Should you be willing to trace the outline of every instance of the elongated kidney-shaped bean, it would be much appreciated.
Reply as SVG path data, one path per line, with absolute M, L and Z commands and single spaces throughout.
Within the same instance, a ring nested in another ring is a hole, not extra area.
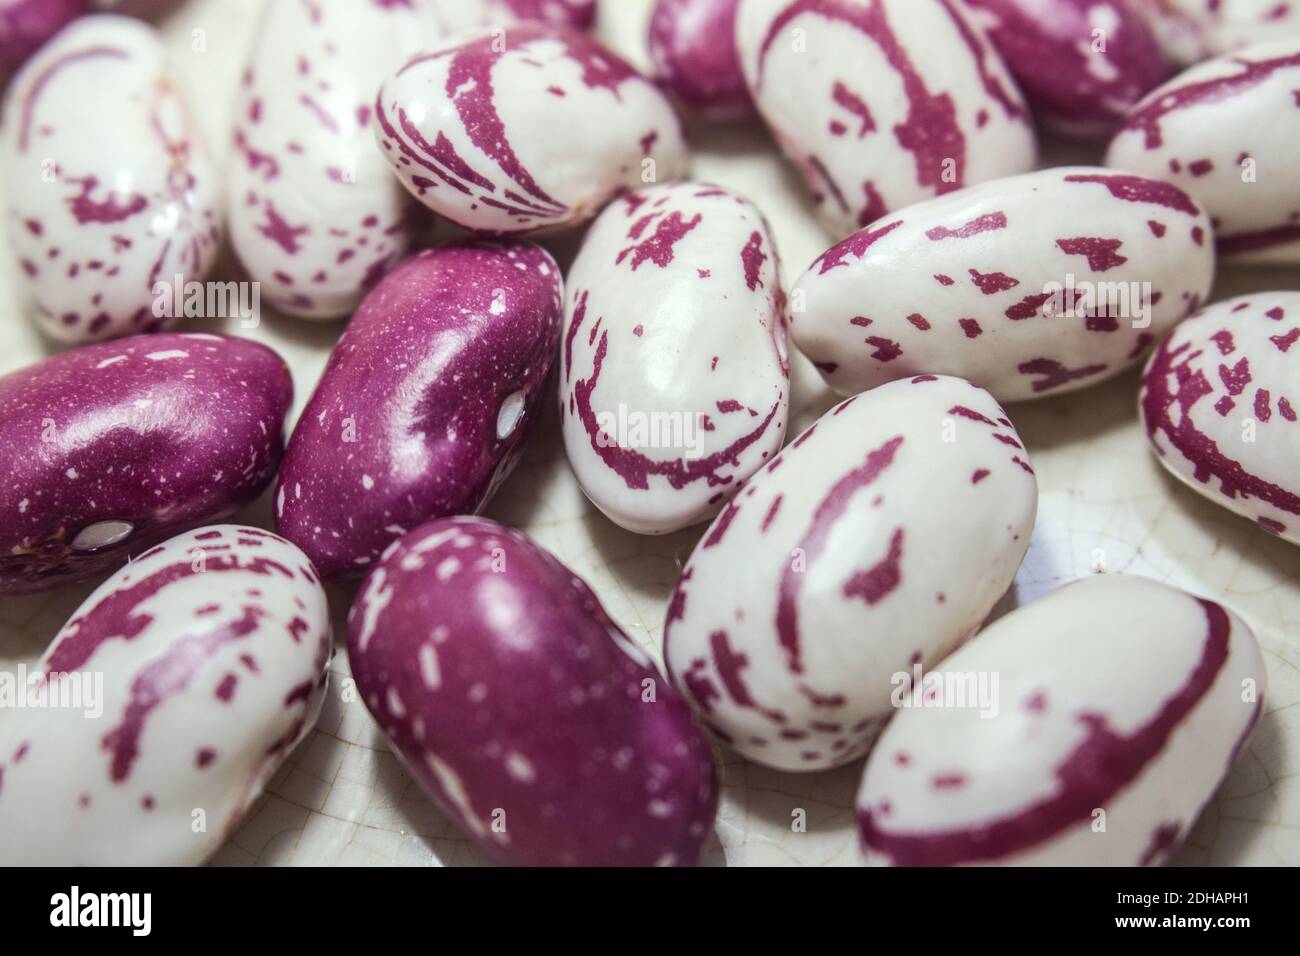
M 492 28 L 502 28 L 520 21 L 536 21 L 582 29 L 590 28 L 595 20 L 596 0 L 418 0 L 433 7 L 430 17 L 447 36 L 487 31 Z
M 988 28 L 990 38 L 1004 58 L 1039 120 L 1070 135 L 1093 136 L 1110 134 L 1119 124 L 1127 108 L 1166 78 L 1170 72 L 1146 18 L 1127 0 L 962 0 L 976 15 L 976 20 Z
M 586 36 L 572 30 L 527 23 L 450 48 L 416 56 L 391 75 L 378 93 L 374 132 L 386 156 L 408 189 L 433 210 L 467 228 L 491 234 L 521 233 L 586 221 L 618 192 L 650 182 L 678 179 L 685 171 L 686 155 L 678 120 L 664 95 L 627 63 Z
M 781 284 L 775 247 L 763 216 L 748 200 L 713 185 L 678 183 L 629 194 L 610 206 L 594 223 L 569 274 L 560 395 L 566 449 L 577 478 L 594 503 L 618 524 L 638 532 L 663 534 L 713 515 L 742 482 L 780 449 L 785 432 L 789 389 Z
M 827 227 L 838 239 L 900 207 L 982 181 L 1025 171 L 1033 167 L 1037 148 L 1024 101 L 989 39 L 958 0 L 741 0 L 736 34 L 741 64 L 757 107 L 791 159 L 800 167 Z
M 558 344 L 562 313 L 562 280 L 554 260 L 540 247 L 527 243 L 470 243 L 424 251 L 401 264 L 368 295 L 340 340 L 290 439 L 276 494 L 276 529 L 308 552 L 325 578 L 360 574 L 404 531 L 433 518 L 477 512 L 514 467 L 522 442 L 539 411 L 543 387 Z
M 32 53 L 51 38 L 70 21 L 84 12 L 88 0 L 0 0 L 0 83 L 4 82 Z
M 1212 500 L 1290 542 L 1300 544 L 1300 381 L 1300 292 L 1274 292 L 1253 295 L 1216 303 L 1177 327 L 1153 355 L 1145 370 L 1140 406 L 1147 433 L 1162 465 L 1187 485 Z
M 659 675 L 652 662 L 621 632 L 583 581 L 520 533 L 485 519 L 453 518 L 429 523 L 397 541 L 371 573 L 349 615 L 349 653 L 358 691 L 411 773 L 438 804 L 482 849 L 501 863 L 535 865 L 689 865 L 695 863 L 713 822 L 717 799 L 715 772 L 706 737 L 692 722 L 689 707 Z
M 869 862 L 902 865 L 1002 864 L 1130 866 L 1167 862 L 1241 748 L 1260 714 L 1266 678 L 1261 652 L 1251 631 L 1236 615 L 1217 604 L 1143 578 L 1109 575 L 1076 582 L 999 620 L 923 678 L 919 689 L 898 694 L 900 709 L 882 735 L 867 764 L 857 802 L 863 845 Z
M 1220 252 L 1249 262 L 1300 263 L 1300 153 L 1295 147 L 1300 140 L 1300 108 L 1294 94 L 1300 86 L 1300 38 L 1296 39 L 1260 45 L 1193 67 L 1155 90 L 1133 108 L 1109 148 L 1105 162 L 1115 167 L 1169 180 L 1192 195 L 1212 216 Z
M 1136 8 L 1148 18 L 1165 53 L 1173 61 L 1188 64 L 1235 51 L 1257 43 L 1300 36 L 1300 9 L 1295 4 L 1276 0 L 1136 0 Z
M 297 0 L 273 0 L 266 8 L 239 97 L 234 138 L 236 153 L 229 167 L 230 229 L 233 248 L 270 303 L 283 310 L 307 318 L 331 318 L 351 312 L 367 289 L 405 252 L 415 230 L 412 201 L 376 148 L 370 126 L 374 94 L 394 63 L 400 62 L 439 36 L 425 7 L 370 3 L 305 4 Z
M 1011 582 L 1028 547 L 1037 501 L 1036 479 L 1014 429 L 990 394 L 960 379 L 925 376 L 880 387 L 843 402 L 805 432 L 747 484 L 714 522 L 690 558 L 668 607 L 664 657 L 673 683 L 685 692 L 718 736 L 751 760 L 788 770 L 818 770 L 844 763 L 864 754 L 889 715 L 894 675 L 937 662 L 977 627 Z
M 1213 239 L 1207 215 L 1182 191 L 1167 183 L 1096 168 L 1066 166 L 984 184 L 899 211 L 831 248 L 814 262 L 791 292 L 790 333 L 836 391 L 852 393 L 910 375 L 930 372 L 960 375 L 990 390 L 1001 401 L 1015 401 L 1057 394 L 1091 385 L 1134 365 L 1152 342 L 1206 299 L 1214 277 Z
M 257 496 L 271 482 L 283 451 L 284 421 L 292 399 L 292 381 L 286 364 L 274 351 L 250 341 L 218 335 L 162 333 L 91 345 L 61 354 L 0 378 L 0 456 L 8 463 L 0 484 L 0 593 L 39 591 L 106 571 L 151 544 L 195 524 L 224 517 Z
M 194 134 L 170 74 L 158 33 L 138 20 L 100 14 L 78 19 L 32 57 L 7 90 L 0 161 L 8 199 L 9 239 L 36 320 L 44 332 L 61 341 L 83 342 L 160 328 L 178 317 L 159 307 L 161 284 L 202 280 L 213 263 L 221 235 L 217 182 L 205 146 Z
M 755 111 L 740 65 L 735 42 L 735 22 L 740 0 L 657 0 L 649 24 L 649 50 L 659 80 L 686 105 L 709 119 L 725 121 L 747 117 Z
M 306 557 L 288 542 L 259 529 L 227 525 L 203 528 L 178 536 L 142 555 L 105 582 L 76 611 L 19 690 L 25 702 L 0 722 L 0 862 L 11 865 L 173 865 L 202 863 L 222 843 L 297 742 L 315 723 L 324 695 L 331 644 L 326 597 Z

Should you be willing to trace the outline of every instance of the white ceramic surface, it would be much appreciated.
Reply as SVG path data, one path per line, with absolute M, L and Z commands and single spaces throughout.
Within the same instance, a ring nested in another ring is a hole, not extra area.
M 1175 860 L 1179 863 L 1300 865 L 1300 550 L 1199 497 L 1163 472 L 1148 449 L 1136 415 L 1137 375 L 1132 373 L 1092 389 L 1007 408 L 1031 454 L 1041 486 L 1038 525 L 1028 557 L 1000 611 L 1015 606 L 1073 579 L 1100 571 L 1143 574 L 1221 601 L 1245 618 L 1260 639 L 1269 671 L 1269 696 L 1257 730 Z M 213 862 L 233 864 L 476 864 L 485 860 L 432 806 L 398 764 L 351 687 L 344 655 L 338 654 L 320 727 L 298 749 Z M 620 530 L 586 501 L 568 468 L 553 404 L 525 451 L 525 461 L 488 510 L 491 516 L 524 529 L 588 580 L 626 631 L 658 657 L 666 603 L 680 567 L 705 525 L 663 537 L 642 537 Z M 862 761 L 825 773 L 797 775 L 770 770 L 720 753 L 724 790 L 709 864 L 857 864 L 852 807 Z M 799 178 L 761 128 L 691 128 L 695 150 L 691 175 L 745 192 L 763 209 L 773 228 L 788 282 L 828 245 Z M 183 89 L 220 162 L 230 162 L 229 132 L 241 69 L 260 0 L 186 0 L 163 26 Z M 188 320 L 183 327 L 247 335 L 278 349 L 290 363 L 296 379 L 295 415 L 309 395 L 343 323 L 308 323 L 266 312 L 258 329 L 240 329 L 238 320 Z M 96 582 L 31 597 L 0 599 L 0 668 L 35 659 Z M 0 374 L 27 364 L 54 350 L 17 311 L 15 262 L 0 247 Z M 648 63 L 643 34 L 650 0 L 602 0 L 599 32 L 639 66 Z M 795 359 L 792 437 L 835 402 L 810 364 Z M 1300 287 L 1300 270 L 1221 271 L 1213 300 L 1253 290 Z M 1047 144 L 1045 163 L 1098 162 L 1100 151 Z M 270 495 L 230 520 L 270 527 Z M 330 597 L 338 633 L 355 587 L 333 587 Z M 572 258 L 576 236 L 547 240 L 563 266 Z M 217 277 L 237 278 L 227 256 Z M 0 182 L 0 191 L 40 186 Z M 791 825 L 806 810 L 806 832 Z

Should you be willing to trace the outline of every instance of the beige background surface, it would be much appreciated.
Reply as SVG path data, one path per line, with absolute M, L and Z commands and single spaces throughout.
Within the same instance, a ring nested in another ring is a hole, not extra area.
M 1165 475 L 1149 452 L 1136 418 L 1136 374 L 1078 394 L 1008 409 L 1032 455 L 1042 489 L 1038 525 L 1027 559 L 1002 611 L 1070 580 L 1100 571 L 1146 574 L 1230 605 L 1254 627 L 1268 660 L 1270 687 L 1264 718 L 1177 858 L 1180 863 L 1300 865 L 1300 550 L 1206 502 Z M 482 864 L 484 857 L 436 811 L 399 765 L 349 686 L 346 656 L 340 652 L 323 717 L 216 858 L 218 864 Z M 567 468 L 554 416 L 531 437 L 524 461 L 487 513 L 524 529 L 589 581 L 625 631 L 657 657 L 667 596 L 703 527 L 660 538 L 635 537 L 611 524 L 586 502 Z M 809 776 L 779 773 L 720 753 L 724 794 L 707 863 L 819 865 L 857 863 L 851 807 L 861 764 Z M 775 230 L 787 284 L 829 243 L 813 220 L 800 183 L 761 128 L 691 129 L 695 151 L 691 176 L 738 189 L 759 203 Z M 197 119 L 223 163 L 229 160 L 229 127 L 242 60 L 255 28 L 260 0 L 184 0 L 163 28 Z M 30 597 L 0 599 L 0 667 L 35 658 L 97 581 L 78 587 Z M 191 323 L 193 327 L 249 335 L 282 352 L 295 372 L 295 417 L 311 392 L 343 323 L 312 324 L 266 313 L 259 329 L 241 332 L 236 321 Z M 0 239 L 0 374 L 35 361 L 52 351 L 21 315 L 14 265 Z M 601 0 L 600 34 L 636 63 L 645 65 L 644 27 L 651 0 Z M 806 361 L 796 359 L 792 437 L 834 402 Z M 1221 271 L 1214 298 L 1270 288 L 1300 289 L 1300 270 L 1266 271 Z M 1043 163 L 1096 162 L 1096 150 L 1047 144 Z M 331 601 L 339 634 L 355 586 L 333 587 Z M 270 528 L 269 495 L 233 519 Z M 573 250 L 573 236 L 546 241 L 563 263 Z M 792 833 L 792 814 L 806 810 L 807 832 Z M 194 30 L 203 30 L 204 52 L 193 51 Z M 219 277 L 237 277 L 227 261 Z

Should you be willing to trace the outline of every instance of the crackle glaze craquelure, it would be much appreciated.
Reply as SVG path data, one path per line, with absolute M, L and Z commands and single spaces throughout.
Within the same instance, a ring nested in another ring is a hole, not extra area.
M 262 529 L 225 525 L 194 530 L 149 550 L 102 584 L 76 611 L 33 670 L 42 706 L 14 708 L 0 724 L 0 858 L 8 865 L 189 865 L 203 862 L 221 845 L 291 750 L 314 726 L 324 697 L 332 643 L 326 596 L 306 557 L 289 543 Z
M 275 495 L 276 529 L 305 550 L 326 578 L 361 575 L 394 539 L 429 519 L 479 511 L 515 465 L 523 440 L 539 412 L 547 376 L 557 349 L 562 318 L 562 282 L 558 266 L 546 251 L 529 242 L 464 242 L 421 252 L 402 263 L 367 296 L 341 338 L 291 437 Z
M 272 350 L 246 339 L 200 333 L 157 333 L 86 346 L 59 354 L 0 378 L 0 454 L 7 466 L 0 480 L 0 594 L 49 589 L 107 571 L 154 542 L 195 524 L 220 519 L 253 499 L 269 484 L 281 460 L 285 419 L 294 389 L 286 363 Z
M 887 727 L 867 763 L 857 802 L 863 847 L 869 863 L 903 865 L 1137 866 L 1167 863 L 1244 745 L 1262 711 L 1266 680 L 1262 655 L 1252 632 L 1237 615 L 1217 604 L 1145 578 L 1108 574 L 1075 582 L 1001 619 L 925 676 Z M 982 702 L 961 689 L 981 686 L 988 692 Z
M 587 584 L 521 533 L 485 519 L 461 517 L 432 522 L 398 540 L 370 574 L 350 614 L 348 650 L 359 693 L 406 767 L 447 814 L 495 861 L 517 865 L 689 865 L 696 862 L 713 825 L 718 785 L 707 738 L 692 721 L 689 707 L 607 614 Z
M 820 217 L 835 237 L 842 237 L 903 206 L 986 180 L 1028 171 L 1035 164 L 1036 144 L 1026 105 L 997 52 L 960 0 L 743 0 L 737 17 L 737 42 L 743 70 L 758 109 L 812 191 Z
M 205 145 L 196 137 L 170 75 L 158 34 L 149 26 L 128 18 L 101 14 L 77 20 L 31 58 L 6 90 L 0 165 L 6 184 L 9 241 L 34 319 L 45 334 L 64 342 L 84 342 L 163 328 L 179 318 L 158 305 L 171 299 L 158 293 L 158 283 L 203 280 L 213 263 L 222 234 L 218 181 Z
M 1015 429 L 990 394 L 960 379 L 927 375 L 892 383 L 842 402 L 808 429 L 744 486 L 698 543 L 669 602 L 663 644 L 669 674 L 718 737 L 749 759 L 785 770 L 814 771 L 843 764 L 863 755 L 893 712 L 890 698 L 896 674 L 936 663 L 975 630 L 1008 587 L 1028 548 L 1037 502 L 1037 481 Z
M 789 379 L 781 279 L 774 243 L 762 214 L 749 200 L 716 186 L 678 182 L 627 194 L 611 205 L 592 226 L 569 273 L 560 380 L 560 405 L 566 451 L 578 481 L 593 502 L 618 525 L 643 533 L 665 533 L 713 517 L 744 480 L 778 452 L 783 442 L 789 405 Z

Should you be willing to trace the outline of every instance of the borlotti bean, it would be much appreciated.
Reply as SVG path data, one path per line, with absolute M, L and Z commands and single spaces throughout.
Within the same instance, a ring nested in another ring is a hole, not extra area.
M 937 662 L 975 630 L 1010 584 L 1027 550 L 1036 514 L 1037 482 L 1015 429 L 990 394 L 960 379 L 928 375 L 889 384 L 845 401 L 815 423 L 742 488 L 697 545 L 670 600 L 664 639 L 668 673 L 720 738 L 748 758 L 780 769 L 812 771 L 845 763 L 864 754 L 892 712 L 890 700 L 897 674 Z
M 519 21 L 537 21 L 583 29 L 591 27 L 595 20 L 596 0 L 422 0 L 433 5 L 433 18 L 446 36 L 508 26 Z
M 1294 92 L 1300 88 L 1300 43 L 1300 38 L 1257 46 L 1193 67 L 1151 93 L 1134 107 L 1107 152 L 1107 165 L 1169 180 L 1187 191 L 1208 210 L 1215 224 L 1219 253 L 1262 263 L 1300 263 L 1300 151 L 1300 108 Z
M 725 121 L 749 117 L 754 110 L 737 54 L 735 40 L 735 22 L 740 0 L 657 0 L 649 24 L 649 49 L 658 79 L 690 109 L 709 119 Z
M 202 280 L 212 265 L 222 233 L 218 202 L 219 186 L 205 147 L 192 129 L 169 72 L 158 33 L 138 20 L 101 14 L 76 20 L 30 59 L 7 89 L 0 162 L 8 199 L 9 239 L 37 323 L 52 338 L 73 343 L 159 329 L 178 318 L 165 305 L 178 275 L 186 282 Z
M 743 481 L 781 449 L 789 407 L 789 375 L 779 262 L 768 227 L 760 211 L 744 198 L 713 185 L 678 183 L 629 193 L 609 206 L 592 226 L 569 273 L 561 365 L 560 399 L 565 446 L 577 479 L 591 500 L 618 525 L 642 533 L 666 533 L 712 517 Z
M 32 53 L 85 10 L 87 0 L 0 0 L 0 83 L 18 69 Z
M 481 518 L 452 518 L 429 523 L 396 542 L 369 576 L 349 615 L 349 653 L 358 691 L 396 752 L 437 805 L 497 862 L 519 865 L 693 865 L 712 827 L 718 799 L 715 770 L 707 738 L 692 721 L 690 708 L 606 613 L 585 582 L 519 532 Z
M 324 696 L 332 641 L 326 597 L 307 558 L 293 545 L 261 529 L 222 524 L 191 531 L 150 550 L 102 584 L 74 614 L 20 688 L 22 706 L 8 709 L 0 730 L 0 862 L 9 865 L 181 865 L 201 863 L 219 847 L 295 745 L 315 724 Z
M 1168 76 L 1170 71 L 1146 19 L 1126 0 L 963 0 L 977 15 L 1020 86 L 1038 120 L 1069 135 L 1088 137 L 1111 134 L 1119 125 L 1129 107 Z
M 1167 56 L 1174 61 L 1187 64 L 1238 50 L 1257 43 L 1300 36 L 1300 7 L 1288 0 L 1137 0 L 1138 8 L 1148 17 Z
M 820 217 L 838 239 L 895 209 L 981 181 L 1028 171 L 1035 164 L 1036 144 L 1025 103 L 997 52 L 959 0 L 743 0 L 737 17 L 737 43 L 743 71 L 758 109 L 812 190 Z
M 1139 406 L 1149 438 L 1164 467 L 1194 490 L 1289 542 L 1300 544 L 1300 391 L 1300 291 L 1261 293 L 1216 303 L 1179 326 L 1157 349 L 1145 371 Z
M 273 478 L 283 450 L 284 423 L 293 392 L 289 368 L 275 352 L 249 340 L 214 335 L 158 333 L 91 345 L 59 354 L 0 378 L 0 458 L 7 464 L 0 480 L 0 594 L 43 590 L 107 571 L 138 551 L 189 526 L 222 518 L 257 496 Z
M 491 234 L 521 233 L 586 221 L 617 193 L 644 183 L 677 179 L 685 173 L 686 152 L 678 119 L 664 94 L 623 60 L 583 34 L 561 28 L 527 23 L 477 38 L 462 45 L 416 56 L 388 78 L 379 93 L 374 121 L 375 134 L 384 153 L 408 189 L 434 211 L 467 228 Z
M 869 757 L 858 797 L 861 839 L 869 863 L 900 865 L 1152 865 L 1169 861 L 1247 739 L 1261 712 L 1267 676 L 1260 650 L 1247 624 L 1222 606 L 1144 578 L 1106 575 L 1075 582 L 997 621 L 914 685 L 901 686 L 897 712 Z
M 406 250 L 416 229 L 413 202 L 375 146 L 370 126 L 375 92 L 390 69 L 438 37 L 427 6 L 346 2 L 304 3 L 299 0 L 272 0 L 265 10 L 240 92 L 234 136 L 235 152 L 228 171 L 230 234 L 235 252 L 268 301 L 281 310 L 307 318 L 328 319 L 351 313 L 365 292 Z
M 1101 168 L 1064 166 L 984 184 L 905 209 L 835 245 L 815 261 L 795 285 L 790 296 L 790 335 L 835 390 L 848 395 L 885 382 L 927 372 L 960 375 L 986 388 L 1004 402 L 1058 394 L 1092 385 L 1137 363 L 1151 342 L 1199 306 L 1211 289 L 1214 272 L 1213 235 L 1207 215 L 1181 189 L 1167 183 Z
M 563 310 L 561 273 L 548 253 L 529 242 L 470 242 L 424 251 L 400 264 L 367 296 L 342 336 L 290 439 L 275 497 L 276 530 L 303 548 L 326 578 L 360 575 L 394 539 L 431 518 L 478 512 L 515 466 L 524 438 L 540 411 L 544 384 L 558 345 Z

